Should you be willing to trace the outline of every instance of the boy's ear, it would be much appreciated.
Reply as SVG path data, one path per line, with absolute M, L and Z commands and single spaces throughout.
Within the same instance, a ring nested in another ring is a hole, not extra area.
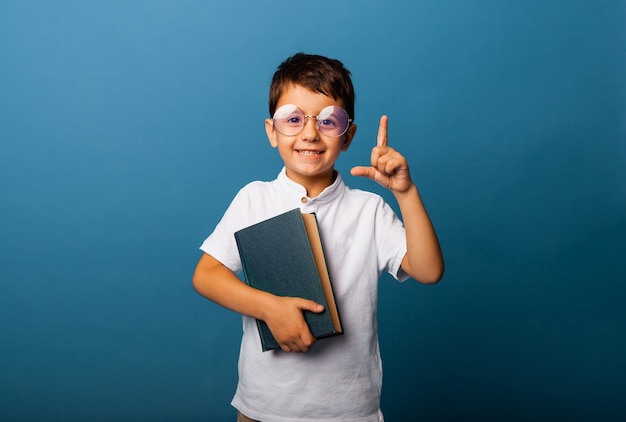
M 276 133 L 273 123 L 273 119 L 268 118 L 266 119 L 265 120 L 265 127 L 267 136 L 270 143 L 273 148 L 277 148 Z
M 343 142 L 342 149 L 341 149 L 344 153 L 348 149 L 356 133 L 357 127 L 354 123 L 353 125 L 352 123 L 346 132 L 344 141 Z

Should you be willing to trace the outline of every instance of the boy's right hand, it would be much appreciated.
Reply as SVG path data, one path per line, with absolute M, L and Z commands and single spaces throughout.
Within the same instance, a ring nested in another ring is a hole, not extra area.
M 264 320 L 283 351 L 288 352 L 307 352 L 313 344 L 315 340 L 304 318 L 303 311 L 310 311 L 316 313 L 320 313 L 324 310 L 323 306 L 313 301 L 301 298 L 286 297 L 274 296 L 270 302 Z

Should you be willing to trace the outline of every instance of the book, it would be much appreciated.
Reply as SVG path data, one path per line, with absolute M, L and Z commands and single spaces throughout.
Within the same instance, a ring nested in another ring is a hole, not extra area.
M 298 297 L 312 300 L 324 306 L 324 310 L 321 314 L 304 311 L 304 317 L 314 337 L 318 339 L 339 335 L 343 332 L 328 270 L 315 214 L 303 214 L 297 208 L 253 225 L 236 232 L 235 237 L 241 260 L 246 283 L 253 287 L 279 296 Z M 263 351 L 280 348 L 265 322 L 257 320 Z

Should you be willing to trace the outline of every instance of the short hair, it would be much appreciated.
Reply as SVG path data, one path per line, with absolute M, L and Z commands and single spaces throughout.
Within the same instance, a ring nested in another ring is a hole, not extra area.
M 269 111 L 271 117 L 276 110 L 276 106 L 282 93 L 292 84 L 300 85 L 313 91 L 321 93 L 343 102 L 350 119 L 354 120 L 354 111 L 355 95 L 350 73 L 339 60 L 333 59 L 318 55 L 305 54 L 300 52 L 290 57 L 280 64 L 273 76 L 269 94 Z

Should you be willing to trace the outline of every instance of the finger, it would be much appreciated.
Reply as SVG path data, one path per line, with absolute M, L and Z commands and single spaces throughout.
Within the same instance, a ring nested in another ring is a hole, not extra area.
M 301 352 L 307 352 L 314 343 L 315 343 L 316 339 L 311 333 L 307 326 L 305 330 L 303 330 L 299 336 L 293 339 L 290 343 L 286 343 L 285 346 L 287 350 L 282 349 L 286 351 Z
M 310 331 L 309 327 L 304 322 L 304 326 L 300 328 L 299 332 L 288 338 L 284 340 L 279 340 L 279 345 L 282 350 L 286 352 L 304 352 L 308 351 L 310 347 L 314 344 L 316 340 Z
M 314 336 L 309 332 L 306 332 L 308 333 L 302 335 L 299 342 L 298 346 L 301 352 L 307 352 L 310 348 L 315 342 L 316 340 Z
M 377 165 L 377 169 L 381 172 L 388 175 L 394 174 L 396 170 L 400 167 L 401 161 L 396 157 L 390 154 L 387 154 L 380 157 Z
M 372 179 L 374 179 L 376 173 L 375 169 L 371 167 L 361 166 L 355 166 L 350 170 L 351 175 L 360 177 L 364 177 Z
M 300 346 L 299 346 L 297 341 L 295 339 L 294 341 L 282 343 L 283 344 L 279 344 L 282 350 L 288 353 L 293 352 L 300 352 Z
M 389 175 L 391 175 L 395 174 L 397 170 L 401 167 L 401 163 L 398 159 L 394 158 L 391 158 L 393 159 L 389 159 L 384 165 L 384 169 L 383 172 Z
M 382 116 L 381 117 L 380 122 L 377 139 L 377 146 L 387 146 L 388 144 L 388 116 L 384 115 Z
M 377 147 L 372 148 L 371 154 L 370 157 L 370 163 L 371 167 L 376 168 L 381 157 L 381 156 L 385 154 L 387 147 L 375 146 Z
M 300 302 L 299 307 L 300 309 L 310 311 L 316 313 L 320 313 L 324 311 L 324 306 L 313 301 L 304 299 Z

